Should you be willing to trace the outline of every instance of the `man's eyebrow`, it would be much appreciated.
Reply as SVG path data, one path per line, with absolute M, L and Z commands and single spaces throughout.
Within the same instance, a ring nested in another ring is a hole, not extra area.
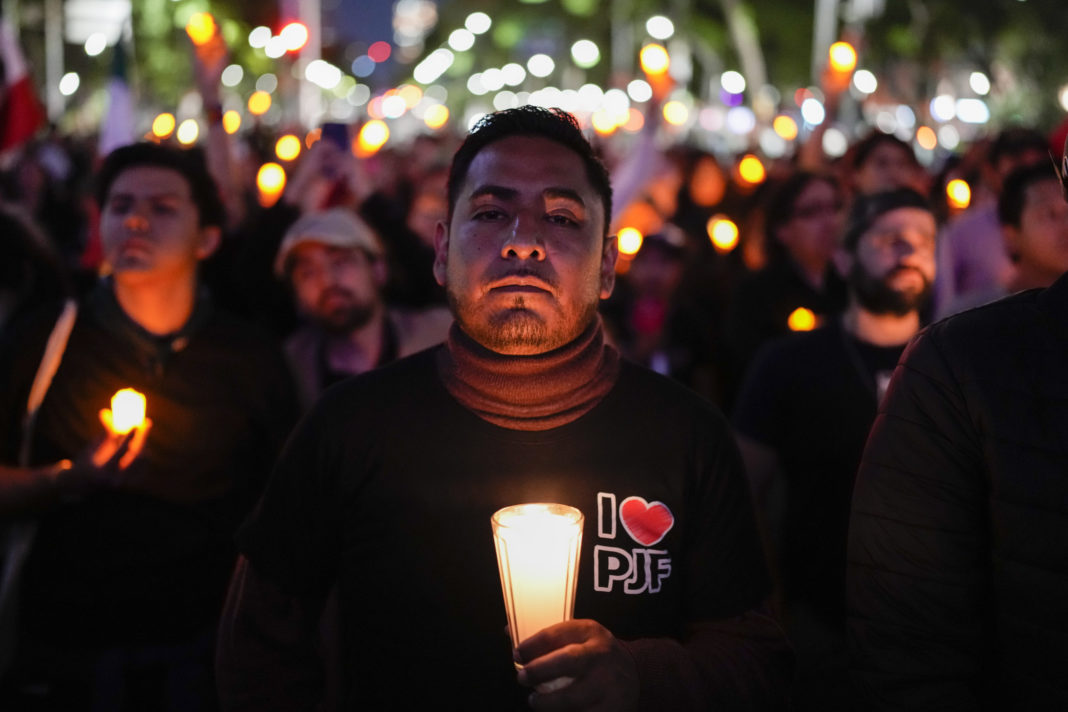
M 469 200 L 475 200 L 482 197 L 489 196 L 504 200 L 508 200 L 513 199 L 518 196 L 518 191 L 514 189 L 503 186 L 488 184 L 476 188 L 470 195 Z
M 173 199 L 180 200 L 187 199 L 187 196 L 175 191 L 166 191 L 158 193 L 151 194 L 142 197 L 155 200 L 164 199 Z M 139 197 L 132 192 L 115 192 L 108 195 L 108 201 L 119 199 L 126 199 L 129 200 Z
M 551 187 L 543 190 L 543 196 L 548 198 L 569 200 L 574 202 L 585 208 L 585 203 L 580 194 L 573 189 L 561 187 Z

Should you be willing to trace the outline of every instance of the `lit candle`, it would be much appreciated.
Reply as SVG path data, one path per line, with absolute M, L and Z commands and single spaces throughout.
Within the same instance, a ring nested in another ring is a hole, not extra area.
M 115 393 L 111 400 L 112 424 L 112 429 L 115 434 L 123 435 L 144 424 L 146 411 L 146 399 L 144 395 L 131 388 L 124 388 Z
M 563 504 L 516 504 L 498 510 L 491 519 L 509 628 L 514 646 L 546 627 L 571 619 L 573 614 L 583 522 L 583 514 L 577 509 Z M 544 691 L 561 687 L 571 682 L 567 677 L 544 684 Z

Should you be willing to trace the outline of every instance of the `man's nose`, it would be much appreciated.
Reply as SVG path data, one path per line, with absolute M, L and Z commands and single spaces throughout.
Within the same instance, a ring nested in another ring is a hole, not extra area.
M 123 219 L 123 224 L 127 229 L 140 232 L 147 230 L 148 226 L 148 222 L 147 217 L 137 210 L 133 210 Z
M 543 241 L 540 231 L 541 227 L 538 220 L 518 214 L 514 220 L 501 252 L 501 256 L 506 259 L 516 258 L 522 260 L 532 259 L 538 261 L 544 260 L 546 256 Z

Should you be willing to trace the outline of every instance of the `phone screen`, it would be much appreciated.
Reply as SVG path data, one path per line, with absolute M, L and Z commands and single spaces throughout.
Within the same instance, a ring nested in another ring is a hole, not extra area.
M 349 137 L 347 124 L 332 122 L 328 122 L 321 125 L 321 139 L 332 142 L 340 148 L 347 150 L 349 149 Z

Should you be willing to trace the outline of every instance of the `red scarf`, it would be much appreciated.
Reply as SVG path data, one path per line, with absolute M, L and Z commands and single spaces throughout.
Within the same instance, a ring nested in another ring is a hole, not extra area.
M 503 355 L 486 348 L 469 337 L 454 322 L 443 350 L 439 351 L 438 367 L 447 391 L 464 406 L 486 421 L 508 429 L 527 431 L 549 430 L 574 421 L 595 407 L 612 388 L 619 374 L 619 353 L 605 342 L 602 324 L 599 316 L 577 339 L 553 351 L 529 356 Z

